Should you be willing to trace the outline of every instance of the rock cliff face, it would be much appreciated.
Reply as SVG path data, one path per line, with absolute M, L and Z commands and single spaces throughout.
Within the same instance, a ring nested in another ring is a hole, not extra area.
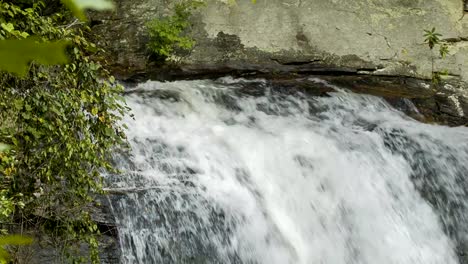
M 148 79 L 164 79 L 215 77 L 227 74 L 249 76 L 266 77 L 279 86 L 312 89 L 318 94 L 326 93 L 330 87 L 317 87 L 317 83 L 308 83 L 306 76 L 318 76 L 332 84 L 348 88 L 356 92 L 382 96 L 399 109 L 409 99 L 420 111 L 407 113 L 418 119 L 452 125 L 468 125 L 468 25 L 467 4 L 462 0 L 259 0 L 253 5 L 250 0 L 237 0 L 236 5 L 229 0 L 207 0 L 207 5 L 195 12 L 191 18 L 192 25 L 187 34 L 193 36 L 197 43 L 191 52 L 177 53 L 170 64 L 159 65 L 152 61 L 146 47 L 148 36 L 144 25 L 149 20 L 171 14 L 174 0 L 115 0 L 118 9 L 111 13 L 92 13 L 90 19 L 93 31 L 98 38 L 98 43 L 107 50 L 106 59 L 112 72 L 123 81 L 138 81 Z M 430 86 L 431 66 L 431 52 L 424 43 L 423 30 L 433 28 L 442 34 L 449 47 L 449 55 L 444 59 L 435 59 L 436 71 L 448 70 L 448 78 L 434 89 Z M 108 254 L 102 258 L 105 263 L 114 263 L 119 256 L 118 243 L 113 233 L 110 239 Z
M 255 5 L 249 0 L 237 0 L 236 5 L 227 0 L 206 0 L 206 6 L 196 11 L 191 18 L 192 26 L 187 33 L 193 36 L 197 43 L 191 52 L 175 54 L 173 60 L 178 62 L 161 67 L 152 62 L 146 48 L 148 37 L 144 24 L 148 20 L 170 14 L 174 1 L 162 0 L 117 0 L 117 10 L 112 13 L 93 14 L 91 19 L 94 31 L 100 36 L 99 43 L 109 51 L 108 60 L 114 73 L 122 79 L 166 79 L 203 76 L 217 76 L 225 74 L 309 74 L 343 76 L 354 76 L 358 79 L 369 78 L 375 85 L 374 90 L 388 83 L 388 79 L 375 79 L 371 76 L 407 77 L 419 80 L 418 89 L 411 88 L 412 98 L 424 96 L 432 101 L 434 112 L 441 111 L 457 120 L 454 125 L 468 124 L 465 114 L 468 110 L 467 101 L 468 57 L 468 15 L 465 19 L 465 4 L 463 0 L 258 0 Z M 431 75 L 431 52 L 424 43 L 423 30 L 433 27 L 442 34 L 449 47 L 449 55 L 444 59 L 435 59 L 436 71 L 449 71 L 448 80 L 428 96 L 427 80 Z M 359 87 L 359 92 L 368 92 Z
M 418 77 L 429 77 L 431 69 L 430 60 L 430 52 L 423 43 L 423 29 L 435 27 L 449 42 L 450 54 L 447 59 L 436 61 L 437 70 L 446 69 L 452 75 L 468 81 L 468 45 L 464 38 L 468 36 L 467 18 L 464 17 L 464 6 L 462 0 L 280 0 L 259 0 L 254 5 L 248 0 L 238 0 L 235 5 L 216 0 L 208 0 L 206 6 L 198 10 L 192 17 L 193 26 L 189 33 L 194 36 L 198 43 L 190 54 L 181 58 L 181 63 L 188 69 L 199 69 L 223 66 L 238 69 L 276 69 L 282 66 L 302 65 L 345 68 L 382 75 L 400 75 Z M 147 54 L 145 47 L 147 39 L 144 23 L 150 19 L 169 14 L 174 1 L 160 0 L 117 0 L 118 8 L 116 12 L 109 14 L 100 13 L 93 16 L 94 29 L 102 35 L 102 43 L 113 55 L 112 65 L 124 75 L 129 76 L 136 73 L 151 71 L 148 67 Z

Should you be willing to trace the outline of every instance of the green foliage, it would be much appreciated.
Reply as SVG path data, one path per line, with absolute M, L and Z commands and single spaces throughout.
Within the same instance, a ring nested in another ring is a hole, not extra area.
M 4 236 L 0 237 L 0 246 L 15 245 L 24 245 L 31 244 L 33 240 L 31 240 L 33 239 L 28 237 L 17 235 L 7 235 L 9 236 Z
M 75 16 L 81 20 L 86 21 L 86 17 L 84 13 L 84 10 L 88 9 L 101 10 L 111 10 L 115 7 L 114 6 L 113 2 L 108 0 L 62 0 L 63 3 L 72 11 Z
M 0 43 L 0 69 L 23 76 L 27 73 L 29 63 L 33 61 L 47 65 L 60 64 L 64 64 L 69 61 L 65 55 L 65 47 L 68 43 L 64 41 L 50 42 L 41 42 L 34 38 L 25 39 L 31 35 L 28 32 L 17 30 L 14 24 L 5 21 L 19 15 L 29 16 L 27 15 L 34 15 L 33 13 L 36 7 L 45 7 L 44 3 L 39 1 L 34 3 L 32 8 L 23 9 L 15 5 L 1 2 L 2 6 L 1 12 L 4 17 L 0 21 L 0 32 L 2 35 Z M 110 10 L 114 8 L 113 2 L 107 0 L 61 0 L 73 13 L 77 17 L 82 20 L 87 20 L 83 10 L 89 9 L 102 10 Z M 17 39 L 5 40 L 4 35 L 15 37 Z
M 432 72 L 431 82 L 436 85 L 437 84 L 439 84 L 442 79 L 441 75 L 442 76 L 439 72 Z
M 447 55 L 449 51 L 448 48 L 449 47 L 445 44 L 443 44 L 440 46 L 439 53 L 441 57 L 441 58 L 445 58 Z
M 110 155 L 115 147 L 126 143 L 123 128 L 119 123 L 127 109 L 121 96 L 123 88 L 115 83 L 114 78 L 97 62 L 93 60 L 102 51 L 86 38 L 90 31 L 89 27 L 74 27 L 63 13 L 57 12 L 44 17 L 42 10 L 45 5 L 40 2 L 18 6 L 0 1 L 0 25 L 6 25 L 0 31 L 0 39 L 9 39 L 0 43 L 3 47 L 12 48 L 9 44 L 29 36 L 35 36 L 34 41 L 29 43 L 31 49 L 50 47 L 54 43 L 69 43 L 67 50 L 68 63 L 62 66 L 49 66 L 57 57 L 42 54 L 28 61 L 22 77 L 5 72 L 0 72 L 0 142 L 11 147 L 0 153 L 0 225 L 33 219 L 40 219 L 41 230 L 63 241 L 62 245 L 73 255 L 73 249 L 79 247 L 80 242 L 86 241 L 91 250 L 91 262 L 98 263 L 96 236 L 99 232 L 88 211 L 89 206 L 93 204 L 93 194 L 102 193 L 102 180 L 99 174 L 104 171 L 114 171 L 110 162 Z M 62 51 L 64 47 L 59 45 L 56 49 Z
M 432 66 L 431 75 L 431 83 L 435 85 L 441 82 L 442 76 L 446 75 L 448 74 L 444 71 L 440 72 L 436 72 L 434 69 L 435 65 L 434 60 L 434 55 L 432 52 L 435 46 L 439 44 L 439 54 L 442 59 L 446 57 L 448 55 L 449 51 L 448 47 L 444 42 L 443 44 L 441 40 L 442 34 L 436 32 L 436 30 L 434 26 L 431 30 L 424 30 L 424 33 L 425 32 L 423 36 L 425 37 L 424 41 L 428 46 L 431 51 L 431 68 Z
M 0 264 L 6 264 L 10 258 L 10 256 L 8 252 L 5 248 L 5 246 L 20 245 L 27 245 L 32 243 L 33 242 L 32 238 L 24 236 L 16 235 L 7 235 L 9 236 L 4 236 L 0 237 Z
M 9 217 L 12 215 L 15 210 L 16 205 L 15 200 L 11 197 L 9 197 L 9 194 L 7 189 L 4 189 L 0 190 L 0 221 L 4 222 L 8 221 Z M 5 234 L 7 233 L 7 230 L 1 228 L 0 233 Z
M 32 37 L 27 39 L 12 39 L 0 41 L 0 59 L 0 68 L 10 72 L 19 74 L 21 76 L 25 76 L 29 68 L 29 63 L 32 61 L 46 65 L 63 64 L 67 62 L 68 60 L 65 54 L 65 48 L 68 43 L 64 41 L 46 42 L 40 42 Z
M 172 16 L 165 17 L 161 19 L 156 19 L 152 20 L 146 24 L 150 39 L 148 44 L 148 48 L 158 60 L 164 61 L 178 48 L 182 50 L 189 50 L 194 46 L 195 42 L 193 39 L 187 36 L 183 36 L 183 32 L 187 29 L 190 24 L 188 20 L 191 15 L 192 11 L 203 5 L 203 2 L 190 0 L 184 2 L 175 4 L 174 13 Z
M 432 50 L 436 44 L 439 44 L 440 40 L 441 34 L 437 33 L 435 27 L 434 27 L 430 30 L 424 30 L 425 34 L 424 33 L 425 40 L 425 44 L 426 42 L 431 50 Z
M 10 146 L 6 144 L 2 143 L 0 143 L 0 155 L 3 151 L 4 152 L 10 149 Z
M 34 10 L 40 7 L 45 7 L 45 4 L 41 2 L 34 3 L 31 8 L 22 9 L 21 7 L 7 3 L 1 2 L 0 17 L 0 69 L 23 76 L 25 75 L 29 67 L 29 62 L 36 61 L 47 65 L 54 64 L 62 64 L 68 62 L 64 51 L 66 44 L 63 40 L 51 43 L 41 41 L 36 38 L 27 38 L 31 35 L 25 31 L 19 30 L 15 24 L 11 22 L 15 17 L 22 16 L 30 17 L 35 16 Z M 35 34 L 34 30 L 32 33 Z

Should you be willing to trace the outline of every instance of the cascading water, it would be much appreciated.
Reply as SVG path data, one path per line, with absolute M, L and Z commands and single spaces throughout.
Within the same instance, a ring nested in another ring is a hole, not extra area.
M 377 97 L 353 94 L 339 89 L 325 97 L 316 97 L 292 90 L 286 93 L 273 88 L 265 81 L 224 78 L 216 81 L 181 81 L 168 83 L 148 82 L 140 85 L 126 97 L 135 117 L 125 119 L 132 150 L 130 156 L 117 157 L 124 174 L 108 178 L 109 188 L 123 193 L 112 197 L 112 205 L 119 229 L 123 263 L 187 263 L 342 264 L 363 263 L 370 264 L 459 263 L 458 252 L 468 238 L 466 175 L 468 171 L 468 130 L 464 128 L 451 128 L 418 123 L 388 105 L 384 100 Z

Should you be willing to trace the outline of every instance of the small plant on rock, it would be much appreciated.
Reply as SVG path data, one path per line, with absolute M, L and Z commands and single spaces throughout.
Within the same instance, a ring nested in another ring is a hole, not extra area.
M 434 27 L 430 30 L 424 30 L 425 34 L 424 35 L 425 39 L 424 41 L 428 46 L 431 51 L 431 80 L 434 85 L 439 83 L 441 79 L 441 75 L 446 75 L 445 71 L 441 72 L 436 72 L 434 68 L 435 68 L 435 59 L 433 51 L 434 47 L 439 46 L 439 53 L 441 57 L 441 58 L 445 58 L 448 53 L 448 46 L 444 43 L 442 43 L 440 38 L 443 35 L 437 32 L 436 31 L 435 27 Z
M 183 35 L 183 32 L 190 26 L 189 19 L 193 11 L 204 4 L 202 1 L 195 1 L 191 0 L 175 4 L 174 13 L 172 16 L 168 16 L 161 19 L 157 18 L 150 21 L 146 24 L 149 34 L 150 40 L 148 44 L 148 48 L 158 61 L 165 61 L 168 57 L 172 55 L 175 49 L 188 50 L 194 46 L 195 42 L 191 37 Z

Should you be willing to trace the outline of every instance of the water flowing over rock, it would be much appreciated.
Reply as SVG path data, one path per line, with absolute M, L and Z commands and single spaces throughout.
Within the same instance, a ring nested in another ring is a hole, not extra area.
M 435 58 L 435 71 L 449 73 L 443 83 L 436 88 L 430 100 L 425 99 L 419 104 L 429 111 L 420 111 L 424 115 L 429 114 L 432 120 L 443 124 L 466 125 L 468 108 L 468 50 L 466 46 L 468 32 L 466 27 L 468 16 L 464 15 L 464 3 L 460 0 L 415 0 L 411 1 L 355 0 L 338 1 L 334 0 L 263 0 L 254 4 L 250 1 L 232 1 L 206 0 L 206 6 L 194 12 L 190 19 L 191 25 L 184 33 L 194 38 L 196 44 L 192 50 L 175 52 L 167 64 L 155 62 L 147 48 L 149 37 L 145 22 L 171 14 L 174 2 L 158 0 L 117 0 L 117 11 L 110 13 L 92 13 L 91 24 L 98 43 L 106 50 L 106 64 L 119 79 L 136 81 L 157 80 L 196 79 L 229 75 L 243 76 L 255 74 L 274 78 L 279 75 L 308 75 L 345 76 L 347 83 L 355 83 L 356 90 L 380 96 L 399 96 L 404 88 L 404 98 L 420 97 L 426 94 L 426 89 L 405 84 L 427 82 L 431 79 L 432 66 L 430 61 Z M 450 52 L 445 59 L 441 58 L 424 45 L 423 30 L 435 26 L 441 34 Z M 377 89 L 369 84 L 385 88 L 383 93 L 376 94 Z
M 126 98 L 134 116 L 125 120 L 132 149 L 130 155 L 116 155 L 116 161 L 124 173 L 119 176 L 108 175 L 106 180 L 110 193 L 110 203 L 118 229 L 123 263 L 233 263 L 298 264 L 321 263 L 339 264 L 360 263 L 438 264 L 467 263 L 464 257 L 468 252 L 468 186 L 466 176 L 468 169 L 468 129 L 463 127 L 452 128 L 420 123 L 398 111 L 415 111 L 413 103 L 391 103 L 379 97 L 352 93 L 323 79 L 309 79 L 327 88 L 316 93 L 303 88 L 293 89 L 260 79 L 248 80 L 225 77 L 217 80 L 182 81 L 162 83 L 149 81 L 127 91 Z

